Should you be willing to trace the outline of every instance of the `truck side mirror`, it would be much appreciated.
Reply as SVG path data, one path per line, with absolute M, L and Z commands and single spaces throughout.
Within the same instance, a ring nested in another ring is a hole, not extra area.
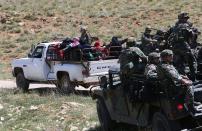
M 32 54 L 30 53 L 28 53 L 28 58 L 31 58 L 32 56 Z
M 100 79 L 100 87 L 106 89 L 107 87 L 107 77 L 106 76 L 102 76 Z

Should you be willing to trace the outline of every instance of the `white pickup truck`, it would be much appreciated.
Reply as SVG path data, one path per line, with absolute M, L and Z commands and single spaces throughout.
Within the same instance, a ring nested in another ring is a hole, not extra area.
M 119 64 L 117 63 L 118 59 L 112 59 L 100 60 L 90 61 L 82 59 L 82 57 L 76 60 L 71 59 L 55 60 L 52 59 L 56 54 L 52 54 L 52 57 L 50 54 L 51 54 L 51 50 L 50 50 L 52 46 L 62 43 L 60 42 L 50 42 L 48 43 L 41 43 L 34 47 L 33 51 L 30 52 L 27 58 L 22 58 L 13 60 L 12 63 L 12 73 L 15 78 L 16 76 L 16 81 L 17 87 L 23 90 L 23 91 L 27 91 L 30 83 L 52 83 L 57 85 L 57 88 L 65 92 L 71 92 L 73 91 L 75 86 L 81 85 L 87 88 L 91 85 L 96 84 L 99 82 L 98 77 L 101 75 L 106 75 L 108 72 L 109 67 Z M 68 54 L 71 55 L 73 54 Z

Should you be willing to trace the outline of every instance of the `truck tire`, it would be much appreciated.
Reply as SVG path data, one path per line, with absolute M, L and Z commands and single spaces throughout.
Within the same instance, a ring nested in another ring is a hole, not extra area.
M 103 131 L 110 131 L 114 129 L 112 129 L 115 125 L 115 121 L 112 120 L 105 104 L 103 100 L 102 99 L 98 99 L 96 103 L 97 108 L 97 112 L 101 127 Z
M 72 86 L 69 76 L 67 75 L 69 74 L 63 74 L 59 81 L 58 86 L 59 84 L 58 88 L 59 92 L 63 94 L 68 94 L 73 92 L 74 90 L 73 84 Z
M 16 82 L 17 88 L 21 89 L 23 92 L 27 92 L 29 88 L 29 81 L 24 77 L 24 73 L 23 72 L 19 72 L 16 76 Z
M 152 126 L 152 131 L 179 131 L 180 129 L 180 125 L 175 121 L 168 120 L 165 115 L 159 112 L 156 112 L 153 117 Z

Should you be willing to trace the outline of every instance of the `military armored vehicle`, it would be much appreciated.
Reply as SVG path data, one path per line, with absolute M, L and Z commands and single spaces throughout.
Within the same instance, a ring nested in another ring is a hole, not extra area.
M 199 110 L 195 113 L 191 112 L 185 105 L 184 96 L 185 98 L 185 92 L 182 87 L 183 85 L 179 84 L 175 85 L 170 85 L 170 89 L 166 89 L 160 86 L 163 81 L 156 80 L 148 81 L 146 80 L 144 75 L 140 74 L 134 74 L 131 78 L 131 83 L 127 84 L 122 83 L 120 76 L 119 68 L 109 69 L 109 77 L 103 76 L 100 79 L 100 87 L 94 88 L 91 91 L 92 98 L 96 100 L 98 117 L 99 117 L 100 124 L 103 130 L 108 131 L 113 131 L 115 126 L 119 123 L 126 123 L 134 126 L 135 130 L 154 131 L 178 131 L 182 130 L 185 131 L 198 130 L 202 130 L 202 115 L 201 108 L 202 110 L 202 105 L 197 105 L 196 109 Z M 202 96 L 200 88 L 198 88 L 199 91 L 193 95 Z M 194 86 L 199 86 L 199 82 L 194 84 Z

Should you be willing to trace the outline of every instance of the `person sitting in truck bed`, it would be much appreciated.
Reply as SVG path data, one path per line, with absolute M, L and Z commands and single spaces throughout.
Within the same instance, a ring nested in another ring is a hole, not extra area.
M 103 59 L 107 56 L 105 54 L 104 51 L 104 47 L 101 46 L 101 42 L 102 41 L 98 40 L 96 41 L 95 42 L 93 48 L 95 55 L 98 60 Z
M 109 59 L 108 56 L 109 56 L 109 52 L 107 48 L 106 49 L 106 45 L 107 44 L 103 43 L 103 46 L 100 40 L 96 40 L 98 41 L 95 41 L 93 48 L 94 52 L 95 50 L 96 58 L 97 56 L 98 60 L 103 59 Z
M 80 31 L 81 35 L 79 41 L 81 45 L 89 45 L 90 46 L 92 42 L 91 36 L 87 31 L 87 27 L 85 26 L 81 26 Z

